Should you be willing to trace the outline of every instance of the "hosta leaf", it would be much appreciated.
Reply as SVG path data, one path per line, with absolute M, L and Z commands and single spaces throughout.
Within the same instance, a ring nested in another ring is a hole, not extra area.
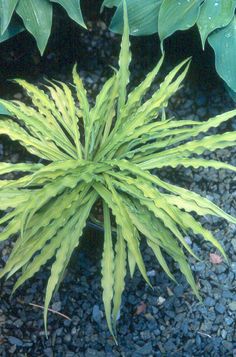
M 112 235 L 110 215 L 109 209 L 106 203 L 104 201 L 103 205 L 104 223 L 104 243 L 102 261 L 101 266 L 102 264 L 102 278 L 101 283 L 103 290 L 103 299 L 105 310 L 106 318 L 108 325 L 110 331 L 112 335 L 114 335 L 112 326 L 111 311 L 111 305 L 113 296 L 114 274 L 113 276 L 114 270 L 114 256 L 112 240 Z
M 146 160 L 142 163 L 138 165 L 143 169 L 146 170 L 157 168 L 161 168 L 167 166 L 175 167 L 180 166 L 198 168 L 207 168 L 211 167 L 217 169 L 225 169 L 229 170 L 236 171 L 236 167 L 232 165 L 222 162 L 214 160 L 208 160 L 191 158 L 173 157 L 175 158 L 170 158 L 167 162 L 165 157 L 165 159 L 153 159 L 146 161 Z
M 74 189 L 80 182 L 84 182 L 89 183 L 95 178 L 95 174 L 93 165 L 88 167 L 86 171 L 78 176 L 76 174 L 75 176 L 69 175 L 62 176 L 51 182 L 44 185 L 44 187 L 35 194 L 24 213 L 22 219 L 21 232 L 22 237 L 25 231 L 25 230 L 33 216 L 38 210 L 42 208 L 53 198 L 65 192 L 66 188 Z
M 184 70 L 177 78 L 173 83 L 171 83 L 178 73 L 187 62 L 189 62 L 189 58 L 181 63 L 173 70 L 167 75 L 164 81 L 160 86 L 160 90 L 154 93 L 152 97 L 139 107 L 139 108 L 131 118 L 120 125 L 120 120 L 116 120 L 116 128 L 120 128 L 115 132 L 113 131 L 104 146 L 96 157 L 99 161 L 101 157 L 105 157 L 108 152 L 111 159 L 117 151 L 120 146 L 126 142 L 130 141 L 130 135 L 133 135 L 137 129 L 152 121 L 162 109 L 166 105 L 169 98 L 179 87 L 187 72 L 189 63 Z
M 0 12 L 1 34 L 2 36 L 7 29 L 12 17 L 12 15 L 19 0 L 0 0 Z
M 15 36 L 24 31 L 25 31 L 25 28 L 20 21 L 16 21 L 18 20 L 17 18 L 15 22 L 13 19 L 11 22 L 11 23 L 2 35 L 0 35 L 0 43 L 1 43 Z
M 174 278 L 165 262 L 158 246 L 160 244 L 157 240 L 157 236 L 163 245 L 163 249 L 178 263 L 182 272 L 191 286 L 195 294 L 199 299 L 199 293 L 190 269 L 187 263 L 184 255 L 181 249 L 177 245 L 175 240 L 169 231 L 157 220 L 152 220 L 148 225 L 148 221 L 145 222 L 145 225 L 141 226 L 140 225 L 144 218 L 144 222 L 148 217 L 148 215 L 144 213 L 142 206 L 136 203 L 137 207 L 135 214 L 139 217 L 134 219 L 134 210 L 130 211 L 132 220 L 137 223 L 139 227 L 142 227 L 141 232 L 144 227 L 144 233 L 149 239 L 148 244 L 153 250 L 162 267 L 167 274 L 170 278 L 174 279 Z M 154 230 L 155 234 L 151 233 L 156 225 L 156 231 Z M 148 232 L 147 236 L 146 233 L 148 228 Z
M 222 210 L 216 205 L 212 202 L 204 197 L 203 197 L 196 193 L 185 189 L 162 181 L 163 182 L 157 182 L 164 188 L 171 192 L 176 194 L 180 196 L 183 200 L 185 200 L 192 205 L 192 209 L 191 210 L 196 212 L 197 214 L 204 215 L 203 211 L 204 212 L 213 215 L 223 218 L 232 223 L 236 224 L 236 218 L 233 217 Z
M 129 82 L 129 77 L 130 73 L 129 70 L 129 66 L 131 59 L 130 46 L 129 37 L 129 33 L 128 16 L 127 9 L 126 0 L 124 2 L 124 29 L 122 37 L 121 45 L 121 49 L 119 59 L 119 70 L 118 74 L 119 82 L 119 89 L 118 104 L 117 109 L 118 117 L 118 121 L 119 123 L 119 118 L 121 115 L 121 110 L 125 104 L 127 95 L 127 86 Z
M 115 325 L 118 318 L 118 316 L 120 309 L 122 298 L 122 294 L 124 290 L 125 286 L 126 266 L 126 248 L 125 241 L 123 237 L 121 231 L 121 229 L 118 225 L 117 230 L 117 238 L 115 248 L 114 272 L 114 288 L 113 309 L 112 313 L 114 329 L 115 331 Z
M 161 3 L 161 0 L 145 0 L 145 8 L 140 0 L 127 0 L 128 17 L 129 19 L 130 34 L 138 36 L 141 35 L 149 35 L 157 32 L 158 28 L 158 14 Z M 112 1 L 104 1 L 103 6 L 111 7 L 114 6 L 118 6 L 116 11 L 113 17 L 110 25 L 110 29 L 114 32 L 123 33 L 123 1 Z
M 26 192 L 28 191 L 23 192 L 17 189 L 3 189 L 1 190 L 0 199 L 0 208 L 1 210 L 5 210 L 9 208 L 14 208 L 18 206 L 22 203 L 26 201 L 30 198 L 29 193 Z
M 90 110 L 91 124 L 91 132 L 90 137 L 91 143 L 89 152 L 92 153 L 99 139 L 101 141 L 101 145 L 109 134 L 112 125 L 112 121 L 115 115 L 115 110 L 116 100 L 118 96 L 118 77 L 116 73 L 115 75 L 105 82 L 99 94 L 96 98 L 96 102 L 94 107 Z M 101 140 L 102 134 L 103 136 L 102 140 Z
M 74 66 L 73 71 L 73 80 L 76 87 L 76 91 L 79 102 L 80 107 L 83 114 L 83 118 L 85 127 L 89 124 L 90 119 L 89 112 L 90 108 L 89 107 L 89 103 L 87 97 L 87 92 L 79 75 L 76 70 L 76 68 L 78 67 Z
M 195 282 L 191 269 L 189 265 L 185 259 L 181 259 L 177 260 L 177 262 L 179 265 L 180 269 L 182 273 L 185 277 L 187 281 L 191 287 L 194 293 L 198 298 L 200 301 L 202 300 L 200 294 L 199 295 L 199 290 Z
M 102 5 L 102 9 L 105 5 L 107 7 L 111 7 L 118 6 L 122 0 L 104 0 Z
M 130 274 L 131 278 L 133 278 L 134 273 L 136 265 L 136 261 L 135 258 L 129 248 L 128 251 L 128 262 Z
M 65 150 L 68 155 L 72 156 L 72 157 L 76 158 L 76 153 L 75 149 L 72 145 L 67 139 L 65 140 L 63 136 L 54 131 L 52 127 L 47 125 L 49 124 L 43 120 L 45 119 L 32 108 L 29 107 L 17 101 L 11 102 L 4 101 L 0 101 L 9 111 L 9 112 L 23 123 L 31 134 L 36 138 L 42 141 L 46 145 L 50 145 L 51 141 L 56 146 L 62 151 L 62 156 Z
M 0 241 L 4 241 L 13 235 L 19 232 L 21 225 L 21 221 L 19 217 L 18 217 L 15 219 L 11 220 L 7 226 L 0 234 Z M 25 202 L 20 202 L 23 203 Z
M 21 145 L 22 145 L 31 153 L 41 158 L 48 160 L 59 160 L 64 158 L 69 157 L 58 150 L 56 146 L 51 143 L 48 143 L 48 146 L 43 145 L 39 140 L 30 135 L 19 125 L 11 120 L 5 119 L 0 120 L 0 133 L 9 136 L 13 140 L 19 141 Z
M 16 164 L 0 162 L 0 175 L 6 174 L 12 172 L 34 172 L 44 167 L 44 165 L 39 163 L 20 163 Z M 1 197 L 1 192 L 0 195 Z
M 155 229 L 155 225 L 153 225 L 154 218 L 151 213 L 147 210 L 144 210 L 143 207 L 139 206 L 140 210 L 134 209 L 134 206 L 130 204 L 130 202 L 129 201 L 128 206 L 129 214 L 133 223 L 142 234 L 148 238 L 147 242 L 153 251 L 158 261 L 163 269 L 171 279 L 175 280 L 173 276 L 168 267 L 159 247 L 163 245 L 162 240 L 159 236 L 160 235 L 159 230 Z
M 146 273 L 146 271 L 142 256 L 140 250 L 138 237 L 138 233 L 135 227 L 129 221 L 128 217 L 128 213 L 120 197 L 117 193 L 112 184 L 112 180 L 108 177 L 105 178 L 108 184 L 109 190 L 111 190 L 112 196 L 112 201 L 117 205 L 117 209 L 115 210 L 115 214 L 117 222 L 120 225 L 122 234 L 127 243 L 127 247 L 131 252 L 136 262 L 143 277 L 150 286 L 150 283 Z M 125 219 L 121 220 L 123 216 Z M 121 214 L 122 211 L 122 216 Z
M 163 181 L 156 176 L 152 175 L 146 171 L 141 170 L 139 167 L 125 160 L 118 160 L 114 162 L 108 162 L 112 165 L 117 166 L 122 170 L 126 170 L 131 172 L 132 174 L 137 175 L 168 191 L 178 195 L 184 199 L 188 201 L 192 201 L 195 205 L 196 212 L 197 214 L 197 207 L 207 209 L 209 210 L 209 214 L 215 215 L 219 217 L 223 218 L 233 223 L 236 223 L 236 219 L 222 210 L 212 202 L 196 193 L 183 188 Z
M 200 11 L 201 0 L 180 0 L 176 1 L 168 0 L 163 0 L 160 8 L 158 22 L 158 32 L 161 42 L 175 32 L 179 30 L 184 30 L 188 29 L 193 26 L 196 22 L 198 18 Z
M 57 109 L 57 113 L 60 113 L 56 117 L 58 121 L 62 126 L 67 133 L 74 139 L 74 134 L 75 128 L 78 133 L 78 128 L 76 122 L 76 127 L 74 121 L 77 120 L 73 117 L 75 117 L 75 105 L 74 101 L 72 97 L 69 93 L 69 89 L 65 84 L 63 87 L 64 91 L 57 85 L 53 82 L 52 81 L 48 81 L 51 85 L 46 87 L 49 91 L 53 99 Z M 68 140 L 66 136 L 64 137 L 66 138 L 65 142 Z
M 86 28 L 83 18 L 80 5 L 80 0 L 51 0 L 49 1 L 54 2 L 60 4 L 67 12 L 71 19 L 72 19 L 80 25 L 85 28 Z
M 227 26 L 232 19 L 234 15 L 234 11 L 236 6 L 236 0 L 230 0 L 226 1 L 222 0 L 208 0 L 203 2 L 198 20 L 197 21 L 197 25 L 200 33 L 202 44 L 204 50 L 206 40 L 209 34 L 215 30 L 223 27 Z
M 121 233 L 127 243 L 128 248 L 130 249 L 135 259 L 141 273 L 146 282 L 149 283 L 149 279 L 148 279 L 142 257 L 140 252 L 136 235 L 135 227 L 133 226 L 128 218 L 128 215 L 126 209 L 117 193 L 112 186 L 110 182 L 109 178 L 107 178 L 109 183 L 109 188 L 111 192 L 109 191 L 103 186 L 99 184 L 94 184 L 94 187 L 98 193 L 105 201 L 111 209 L 116 218 L 117 224 L 121 229 Z M 126 217 L 126 219 L 123 218 Z
M 52 5 L 49 1 L 45 0 L 20 0 L 17 5 L 16 10 L 17 14 L 21 17 L 26 28 L 34 37 L 36 39 L 37 45 L 41 54 L 43 54 L 49 38 L 51 32 L 52 20 Z
M 177 146 L 177 148 L 167 150 L 163 153 L 157 153 L 156 158 L 165 156 L 166 157 L 175 155 L 181 157 L 187 157 L 191 155 L 191 154 L 195 154 L 199 155 L 203 153 L 208 150 L 213 151 L 217 149 L 222 149 L 226 147 L 234 146 L 236 142 L 236 132 L 227 132 L 223 134 L 211 135 L 199 140 L 194 140 L 181 145 Z
M 38 252 L 44 250 L 45 244 L 47 248 L 57 249 L 60 244 L 60 239 L 58 245 L 54 240 L 55 235 L 59 234 L 61 229 L 69 222 L 81 205 L 80 198 L 77 192 L 74 192 L 74 198 L 71 194 L 67 196 L 70 198 L 70 205 L 64 197 L 64 202 L 59 198 L 44 212 L 38 215 L 38 217 L 31 221 L 29 225 L 29 228 L 25 235 L 20 237 L 17 241 L 2 274 L 5 274 L 10 271 L 9 276 L 10 276 L 29 262 L 32 257 Z M 37 271 L 44 261 L 43 257 L 37 256 L 31 264 L 27 266 L 27 271 L 17 283 L 16 288 L 22 284 L 25 280 L 32 276 Z M 47 259 L 50 259 L 53 255 L 53 251 L 50 252 Z M 34 265 L 38 266 L 39 263 L 40 265 L 35 271 Z M 35 222 L 41 222 L 36 227 Z M 45 255 L 42 251 L 39 255 Z M 61 206 L 56 210 L 57 205 Z M 47 210 L 51 208 L 51 211 Z
M 60 278 L 61 273 L 64 272 L 64 267 L 65 263 L 68 263 L 69 259 L 67 259 L 67 255 L 70 259 L 70 257 L 75 248 L 79 244 L 79 240 L 81 236 L 87 220 L 88 216 L 93 205 L 97 198 L 97 195 L 95 191 L 93 191 L 90 196 L 89 201 L 84 206 L 71 220 L 71 224 L 64 227 L 65 231 L 63 235 L 64 238 L 59 249 L 58 250 L 56 255 L 56 259 L 52 266 L 51 271 L 50 277 L 48 281 L 45 300 L 44 321 L 45 329 L 47 325 L 47 317 L 48 307 L 52 297 L 54 291 Z
M 45 265 L 50 258 L 54 257 L 56 251 L 60 245 L 63 240 L 63 236 L 57 236 L 50 240 L 50 241 L 46 246 L 44 242 L 40 243 L 42 249 L 39 254 L 35 256 L 33 260 L 27 266 L 25 270 L 22 274 L 17 280 L 14 286 L 13 292 L 17 290 L 25 281 L 29 279 L 37 273 L 43 265 Z M 26 264 L 29 262 L 29 257 L 25 256 L 19 261 L 15 255 L 10 262 L 13 266 L 14 263 L 14 269 L 9 265 L 5 267 L 3 272 L 5 275 L 7 271 L 11 269 L 9 277 L 16 271 L 22 267 L 23 263 Z M 39 247 L 39 242 L 38 245 Z
M 170 271 L 165 259 L 164 258 L 162 254 L 161 250 L 158 244 L 156 244 L 152 241 L 151 240 L 147 240 L 147 243 L 148 245 L 152 250 L 158 261 L 162 268 L 169 277 L 173 280 L 175 280 L 174 277 Z
M 162 221 L 166 228 L 167 228 L 178 238 L 181 243 L 186 249 L 186 250 L 196 258 L 197 258 L 191 249 L 185 241 L 181 233 L 178 228 L 178 225 L 182 226 L 181 228 L 183 229 L 183 225 L 182 223 L 181 216 L 176 214 L 173 209 L 168 203 L 158 192 L 158 191 L 153 189 L 151 185 L 145 184 L 144 182 L 140 181 L 135 182 L 134 180 L 130 179 L 125 181 L 129 186 L 127 189 L 128 191 L 131 184 L 133 187 L 132 193 L 136 188 L 137 193 L 143 194 L 144 198 L 149 198 L 149 200 L 140 200 L 141 204 L 148 208 L 152 212 L 153 212 L 156 217 L 157 218 Z
M 125 106 L 122 114 L 122 118 L 127 118 L 128 115 L 132 114 L 141 103 L 142 100 L 146 93 L 149 89 L 152 83 L 159 71 L 163 62 L 164 58 L 164 56 L 162 56 L 161 60 L 160 60 L 151 72 L 149 72 L 144 81 L 141 82 L 140 85 L 135 88 L 128 96 L 127 102 Z
M 191 229 L 195 234 L 199 234 L 200 235 L 206 240 L 212 243 L 212 245 L 216 247 L 222 254 L 226 259 L 226 255 L 223 248 L 220 244 L 208 230 L 207 230 L 198 222 L 188 213 L 181 211 L 176 208 L 176 209 L 178 213 L 177 214 L 181 217 L 183 224 L 187 229 Z
M 145 136 L 135 141 L 135 145 L 139 145 L 139 147 L 134 151 L 127 153 L 127 157 L 131 157 L 137 152 L 141 153 L 145 153 L 146 155 L 140 154 L 139 155 L 142 161 L 147 161 L 147 155 L 151 152 L 150 151 L 154 152 L 156 148 L 158 151 L 163 148 L 167 149 L 166 148 L 171 145 L 176 144 L 187 139 L 191 139 L 201 133 L 206 132 L 211 128 L 219 126 L 222 123 L 232 118 L 236 115 L 236 111 L 234 110 L 216 116 L 210 119 L 203 123 L 198 123 L 198 125 L 193 123 L 181 120 L 178 125 L 173 120 L 169 123 L 165 123 L 163 127 L 158 125 L 156 128 L 156 133 L 151 135 L 145 134 Z M 153 142 L 153 139 L 159 139 L 157 142 L 157 140 L 151 144 L 145 145 L 140 146 L 140 144 L 145 144 L 150 138 Z M 192 125 L 192 128 L 186 128 L 185 125 Z M 134 161 L 139 163 L 139 158 L 136 157 Z M 151 130 L 147 128 L 148 132 L 152 132 L 152 128 Z M 153 155 L 154 160 L 157 158 Z M 177 128 L 180 127 L 180 129 Z
M 209 35 L 208 40 L 209 43 L 213 49 L 215 53 L 215 63 L 216 69 L 219 75 L 234 92 L 236 91 L 236 72 L 234 67 L 235 63 L 234 60 L 234 56 L 236 49 L 236 15 L 234 15 L 233 19 L 227 26 L 216 31 Z

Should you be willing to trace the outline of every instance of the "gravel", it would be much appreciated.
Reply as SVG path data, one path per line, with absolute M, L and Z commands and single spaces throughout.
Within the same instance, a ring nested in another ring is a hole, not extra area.
M 35 305 L 42 306 L 48 274 L 48 268 L 42 269 L 37 275 L 18 290 L 11 299 L 10 296 L 15 277 L 5 282 L 0 281 L 1 294 L 0 299 L 0 356 L 32 357 L 74 357 L 78 356 L 93 357 L 166 356 L 170 357 L 213 356 L 236 356 L 235 318 L 236 314 L 236 272 L 235 268 L 236 254 L 236 227 L 222 220 L 203 217 L 202 222 L 206 228 L 211 229 L 228 254 L 229 266 L 223 262 L 217 265 L 212 264 L 209 259 L 210 253 L 217 253 L 212 246 L 202 242 L 196 237 L 186 237 L 193 250 L 202 260 L 197 263 L 193 257 L 189 259 L 191 266 L 200 289 L 203 302 L 199 302 L 193 295 L 188 285 L 173 262 L 167 259 L 178 281 L 178 285 L 169 280 L 157 264 L 150 250 L 144 246 L 143 254 L 153 289 L 144 282 L 137 270 L 133 279 L 128 278 L 125 292 L 123 297 L 121 313 L 117 326 L 119 344 L 117 347 L 110 335 L 105 321 L 100 284 L 100 259 L 102 252 L 101 233 L 87 232 L 83 251 L 75 252 L 62 284 L 53 301 L 52 309 L 65 315 L 65 317 L 55 313 L 49 313 L 48 324 L 48 339 L 45 335 L 41 308 Z M 211 169 L 190 170 L 181 168 L 175 171 L 167 169 L 165 175 L 173 181 L 202 194 L 211 199 L 229 213 L 236 216 L 236 187 L 235 174 L 224 170 L 217 172 Z M 198 117 L 202 120 L 233 107 L 233 105 L 220 84 L 209 87 L 197 87 L 188 79 L 186 84 L 170 102 L 169 112 L 180 117 L 195 119 Z M 81 73 L 92 92 L 105 81 L 104 66 L 97 67 L 93 75 L 85 69 Z M 24 154 L 17 145 L 9 146 L 8 140 L 0 145 L 0 159 L 18 161 Z M 212 159 L 221 158 L 236 165 L 236 149 L 219 150 L 214 154 L 208 154 Z M 0 246 L 2 254 L 0 262 L 4 266 L 11 249 L 12 242 L 2 242 Z M 140 71 L 146 72 L 139 62 L 135 71 L 134 82 L 140 75 Z M 99 51 L 103 47 L 97 37 L 91 45 Z M 113 43 L 116 49 L 117 37 L 106 35 L 108 43 Z M 81 38 L 85 45 L 92 43 L 90 34 Z M 220 130 L 232 129 L 231 124 L 224 124 Z M 65 79 L 62 74 L 58 74 L 57 79 Z

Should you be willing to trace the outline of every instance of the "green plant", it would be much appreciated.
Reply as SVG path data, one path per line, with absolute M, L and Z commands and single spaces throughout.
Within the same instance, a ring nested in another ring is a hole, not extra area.
M 179 30 L 186 30 L 197 24 L 200 35 L 203 51 L 207 40 L 215 52 L 215 65 L 218 73 L 232 91 L 232 96 L 236 96 L 236 72 L 234 64 L 236 48 L 236 16 L 235 14 L 236 0 L 184 0 L 145 0 L 145 7 L 142 0 L 127 0 L 130 30 L 132 35 L 146 35 L 158 33 L 163 46 L 163 41 L 174 33 Z M 110 27 L 112 31 L 122 33 L 123 23 L 123 6 L 121 0 L 104 0 L 103 6 L 111 7 L 116 6 L 117 8 L 112 20 Z
M 205 229 L 189 212 L 194 212 L 201 216 L 214 215 L 236 223 L 236 219 L 223 211 L 206 198 L 188 190 L 164 181 L 149 171 L 155 168 L 161 169 L 166 166 L 205 167 L 222 168 L 236 171 L 235 167 L 220 161 L 208 160 L 199 157 L 202 153 L 235 145 L 236 133 L 230 132 L 198 138 L 198 134 L 202 134 L 228 120 L 236 114 L 236 110 L 219 115 L 204 122 L 166 118 L 164 110 L 170 97 L 178 90 L 188 70 L 189 60 L 184 61 L 168 74 L 158 90 L 148 99 L 144 99 L 163 62 L 163 57 L 140 85 L 127 95 L 127 86 L 129 82 L 129 64 L 131 59 L 127 15 L 125 11 L 125 21 L 119 60 L 119 68 L 105 84 L 97 97 L 95 105 L 91 108 L 82 82 L 74 67 L 73 76 L 79 108 L 67 84 L 53 81 L 46 86 L 49 96 L 42 90 L 22 80 L 16 80 L 30 95 L 34 106 L 28 106 L 19 101 L 0 101 L 12 115 L 11 119 L 3 116 L 0 122 L 0 133 L 20 142 L 29 152 L 43 160 L 41 163 L 0 163 L 0 173 L 20 172 L 22 177 L 11 180 L 0 180 L 1 209 L 7 211 L 0 221 L 6 227 L 0 235 L 1 242 L 15 234 L 17 239 L 11 254 L 0 276 L 10 278 L 16 271 L 23 270 L 15 285 L 14 291 L 50 260 L 54 259 L 46 291 L 44 319 L 46 324 L 48 307 L 54 291 L 59 285 L 74 249 L 79 245 L 83 230 L 96 202 L 102 204 L 104 219 L 104 246 L 102 260 L 102 288 L 106 316 L 110 332 L 115 334 L 115 325 L 125 284 L 127 262 L 132 277 L 137 265 L 145 281 L 149 284 L 140 248 L 141 236 L 146 238 L 159 263 L 170 278 L 175 279 L 166 262 L 163 252 L 171 256 L 187 279 L 195 294 L 199 295 L 185 252 L 194 255 L 183 236 L 188 232 L 192 232 L 213 244 L 225 256 L 224 250 L 210 232 Z
M 60 4 L 66 11 L 69 17 L 80 25 L 85 27 L 80 6 L 80 0 L 0 0 L 0 42 L 4 41 L 22 31 L 27 30 L 34 36 L 41 54 L 43 54 L 51 32 L 53 11 L 53 3 Z M 14 12 L 18 17 L 18 18 L 12 19 Z M 19 17 L 23 20 L 23 26 L 20 20 Z

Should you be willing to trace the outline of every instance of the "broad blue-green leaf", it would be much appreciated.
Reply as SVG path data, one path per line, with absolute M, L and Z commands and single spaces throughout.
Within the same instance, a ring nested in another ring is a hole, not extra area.
M 107 7 L 111 8 L 115 6 L 118 7 L 121 2 L 121 0 L 104 0 L 101 8 L 104 9 L 102 8 Z
M 143 1 L 137 0 L 128 0 L 127 3 L 130 32 L 131 35 L 149 35 L 157 32 L 158 28 L 158 14 L 161 2 L 161 0 L 145 0 L 145 6 Z M 123 3 L 121 2 L 116 11 L 112 19 L 110 26 L 111 30 L 118 33 L 123 33 Z
M 80 25 L 85 28 L 86 28 L 83 18 L 80 5 L 80 0 L 51 0 L 49 1 L 54 2 L 60 4 L 66 11 L 71 19 L 72 19 Z
M 1 31 L 1 35 L 3 35 L 7 28 L 11 20 L 12 16 L 12 15 L 19 0 L 0 0 L 0 15 Z
M 233 91 L 236 91 L 236 65 L 235 61 L 236 47 L 236 17 L 235 15 L 231 22 L 225 27 L 214 32 L 208 37 L 208 41 L 215 53 L 215 63 L 216 69 L 221 78 L 222 78 Z
M 10 24 L 6 30 L 1 36 L 0 34 L 0 43 L 5 41 L 16 35 L 21 32 L 25 30 L 24 26 L 22 26 L 19 22 L 15 21 L 14 22 Z
M 52 22 L 52 4 L 47 0 L 20 0 L 17 6 L 16 11 L 20 17 L 21 17 L 26 28 L 34 37 L 36 39 L 37 45 L 41 54 L 43 54 L 49 38 L 51 30 Z
M 162 41 L 171 35 L 175 32 L 179 30 L 186 30 L 192 27 L 196 22 L 199 16 L 201 0 L 174 0 L 176 1 L 170 0 L 163 0 L 160 9 L 159 13 L 158 26 L 158 31 L 161 42 Z
M 6 115 L 11 116 L 10 112 L 1 104 L 0 105 L 0 115 Z
M 208 35 L 216 29 L 227 26 L 233 17 L 236 4 L 235 0 L 208 0 L 203 3 L 201 7 L 201 11 L 198 19 L 197 24 L 200 33 L 203 49 L 204 49 L 206 38 L 207 40 Z

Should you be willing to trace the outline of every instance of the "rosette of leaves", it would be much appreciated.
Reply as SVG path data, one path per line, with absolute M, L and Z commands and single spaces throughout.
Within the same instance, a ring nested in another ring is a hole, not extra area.
M 0 42 L 4 41 L 22 31 L 26 30 L 32 34 L 36 41 L 40 53 L 43 54 L 51 32 L 53 15 L 53 3 L 57 3 L 63 7 L 67 13 L 69 17 L 83 27 L 86 27 L 83 20 L 80 5 L 80 0 L 0 0 Z
M 218 74 L 232 91 L 232 96 L 236 97 L 236 72 L 234 62 L 235 62 L 236 42 L 236 17 L 235 12 L 236 4 L 235 0 L 172 0 L 146 0 L 144 8 L 142 0 L 127 0 L 130 30 L 132 35 L 149 35 L 157 32 L 163 46 L 163 41 L 177 31 L 187 30 L 195 25 L 197 25 L 201 39 L 203 51 L 207 41 L 213 49 L 215 53 L 215 64 Z M 122 0 L 104 0 L 103 6 L 112 7 L 117 7 L 110 26 L 111 30 L 115 32 L 122 32 L 123 27 L 123 7 Z
M 3 178 L 0 182 L 0 192 L 1 210 L 7 210 L 0 220 L 4 228 L 0 235 L 0 240 L 4 241 L 13 235 L 17 238 L 11 254 L 0 275 L 9 278 L 16 272 L 21 271 L 14 287 L 14 291 L 49 261 L 53 261 L 46 291 L 44 319 L 46 324 L 48 306 L 53 294 L 60 282 L 74 250 L 79 246 L 81 237 L 94 205 L 99 204 L 103 209 L 104 245 L 101 265 L 103 297 L 107 322 L 111 333 L 115 335 L 115 326 L 121 303 L 127 271 L 133 276 L 136 265 L 146 282 L 150 284 L 142 257 L 140 242 L 143 238 L 155 255 L 160 265 L 171 279 L 175 279 L 165 259 L 166 253 L 176 262 L 197 296 L 199 292 L 188 264 L 188 254 L 198 258 L 184 239 L 185 235 L 193 233 L 211 243 L 225 256 L 224 250 L 212 234 L 193 217 L 191 211 L 200 216 L 211 215 L 236 223 L 236 219 L 222 210 L 212 202 L 196 193 L 162 180 L 158 175 L 152 174 L 152 169 L 162 170 L 166 165 L 175 168 L 180 165 L 187 167 L 209 167 L 236 171 L 235 167 L 221 161 L 209 160 L 200 157 L 205 152 L 236 145 L 236 132 L 227 132 L 223 134 L 207 135 L 207 131 L 230 119 L 236 114 L 235 110 L 222 114 L 203 122 L 165 118 L 164 111 L 170 98 L 179 88 L 187 72 L 189 60 L 184 61 L 169 73 L 156 91 L 147 99 L 147 93 L 161 66 L 163 58 L 138 86 L 127 95 L 127 86 L 129 82 L 129 65 L 131 59 L 127 15 L 125 11 L 125 21 L 119 60 L 119 69 L 103 86 L 92 108 L 82 82 L 74 67 L 73 76 L 76 98 L 72 94 L 71 88 L 64 83 L 53 81 L 48 84 L 45 91 L 22 80 L 16 80 L 27 92 L 32 100 L 32 107 L 18 101 L 0 101 L 11 114 L 11 118 L 2 116 L 0 123 L 0 133 L 18 141 L 32 154 L 40 158 L 40 163 L 0 163 L 0 171 L 2 175 L 12 172 L 20 173 L 20 177 L 11 180 Z

